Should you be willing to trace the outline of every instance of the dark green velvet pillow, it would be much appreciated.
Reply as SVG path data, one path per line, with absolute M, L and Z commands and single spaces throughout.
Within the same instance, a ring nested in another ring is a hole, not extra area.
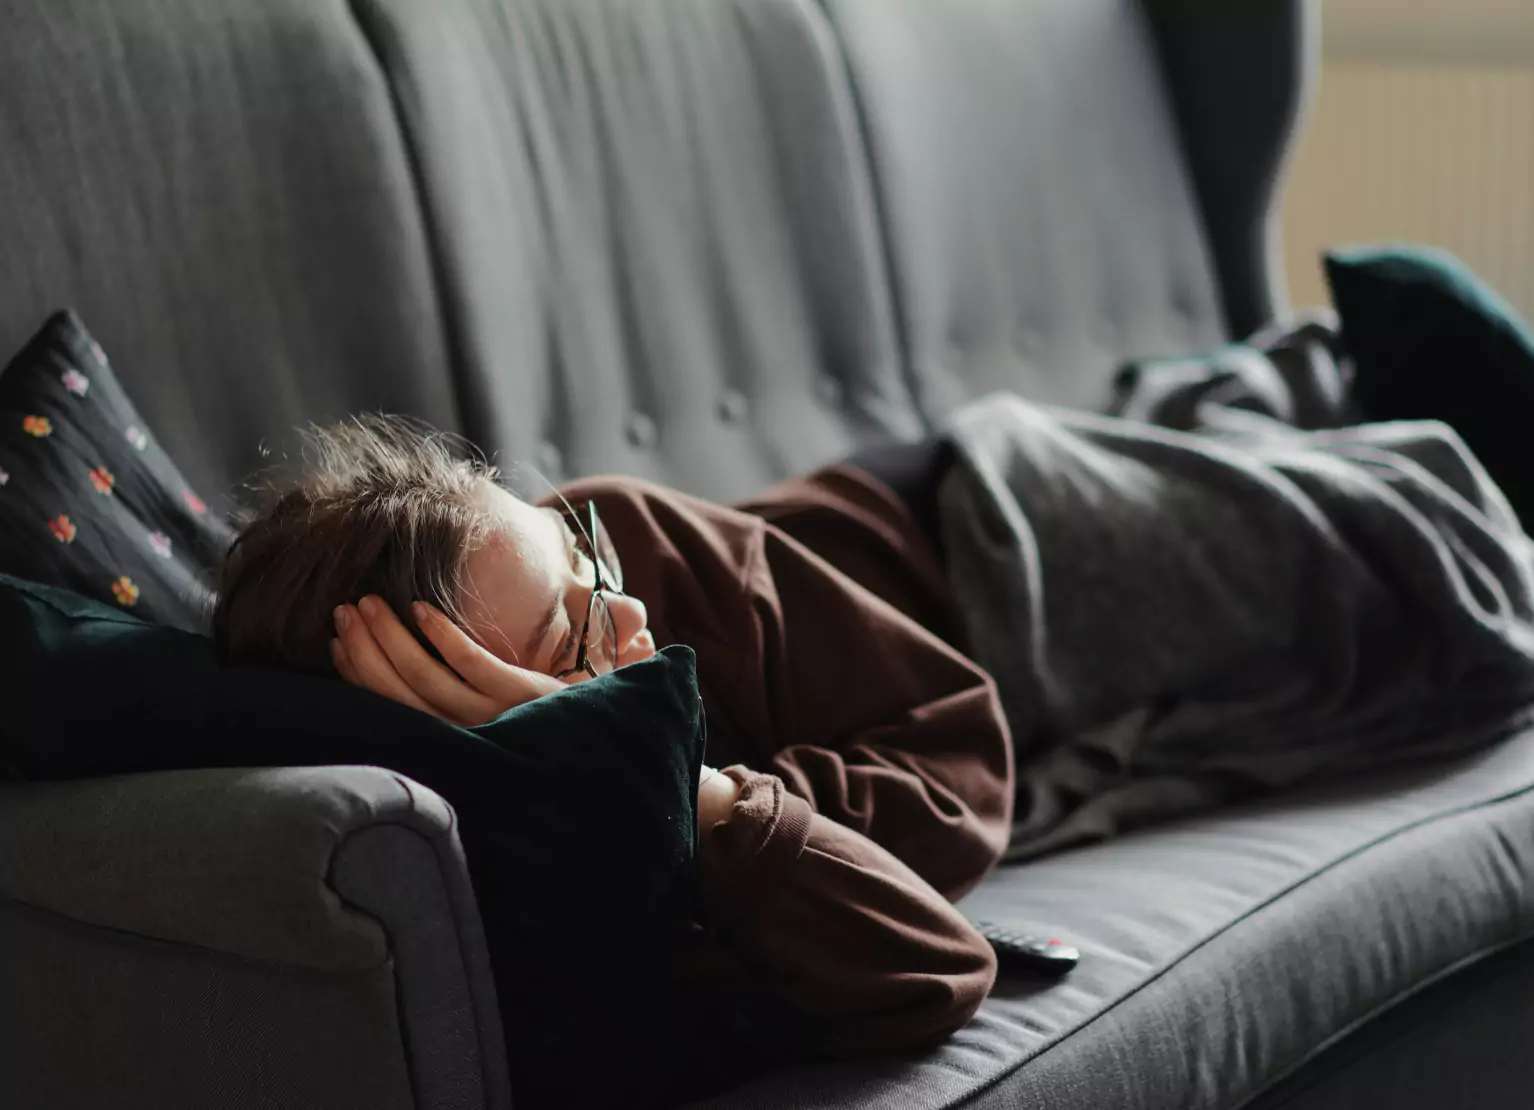
M 1534 521 L 1534 443 L 1529 430 L 1534 414 L 1534 332 L 1507 302 L 1452 254 L 1436 249 L 1403 245 L 1349 248 L 1328 253 L 1323 262 L 1341 324 L 1342 343 L 1355 364 L 1354 401 L 1365 420 L 1438 419 L 1455 428 L 1504 492 L 1526 528 Z
M 335 681 L 294 674 L 219 667 L 207 638 L 154 625 L 67 592 L 0 577 L 0 761 L 11 777 L 44 780 L 179 768 L 362 763 L 390 767 L 437 791 L 454 807 L 490 948 L 520 1105 L 619 1105 L 628 1084 L 678 1058 L 670 983 L 671 952 L 694 908 L 695 800 L 705 727 L 690 648 L 673 647 L 646 661 L 510 711 L 489 725 L 465 731 Z

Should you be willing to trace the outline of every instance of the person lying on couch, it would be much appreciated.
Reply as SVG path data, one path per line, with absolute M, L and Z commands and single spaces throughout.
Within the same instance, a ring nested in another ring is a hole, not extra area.
M 985 941 L 951 903 L 985 876 L 1006 844 L 1013 792 L 1010 734 L 989 676 L 900 607 L 932 622 L 943 619 L 938 561 L 899 499 L 853 468 L 768 495 L 749 509 L 726 508 L 636 479 L 593 479 L 565 487 L 536 505 L 499 486 L 491 469 L 455 456 L 441 440 L 400 422 L 369 418 L 319 431 L 309 466 L 242 530 L 224 565 L 213 629 L 225 660 L 330 674 L 456 724 L 479 725 L 526 701 L 641 660 L 672 642 L 693 646 L 709 730 L 698 804 L 704 903 L 725 947 L 820 1028 L 832 1053 L 881 1053 L 929 1046 L 967 1022 L 991 988 L 996 960 Z M 796 523 L 812 538 L 830 502 L 845 503 L 843 534 L 822 536 L 828 556 L 841 546 L 885 555 L 886 573 L 864 585 L 793 536 Z
M 1126 419 L 1046 408 L 1005 392 L 966 403 L 931 442 L 868 451 L 730 509 L 629 478 L 567 485 L 542 506 L 523 503 L 424 441 L 376 428 L 334 433 L 318 467 L 243 533 L 228 562 L 217 632 L 231 658 L 331 673 L 453 721 L 470 722 L 673 643 L 691 645 L 710 728 L 706 762 L 736 768 L 705 786 L 707 817 L 731 816 L 705 833 L 704 870 L 751 808 L 817 816 L 829 850 L 800 867 L 836 876 L 798 904 L 814 927 L 772 919 L 778 904 L 753 908 L 750 944 L 805 1011 L 837 1017 L 846 1046 L 928 1043 L 972 1011 L 992 971 L 980 943 L 944 901 L 968 891 L 999 858 L 1023 859 L 1323 778 L 1477 750 L 1516 732 L 1534 704 L 1534 547 L 1482 465 L 1449 428 L 1432 422 L 1350 426 L 1329 411 L 1301 423 L 1301 391 L 1256 351 L 1209 363 L 1146 364 L 1124 380 Z M 774 843 L 745 833 L 733 861 L 760 861 Z M 872 878 L 882 893 L 848 895 L 856 878 Z M 919 885 L 891 879 L 902 864 Z

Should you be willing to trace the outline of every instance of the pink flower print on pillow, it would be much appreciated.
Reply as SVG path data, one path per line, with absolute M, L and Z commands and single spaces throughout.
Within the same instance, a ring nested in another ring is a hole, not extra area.
M 184 490 L 182 495 L 187 508 L 194 513 L 199 514 L 205 513 L 207 508 L 204 502 L 199 498 L 190 490 Z
M 89 389 L 90 382 L 88 378 L 77 370 L 71 368 L 61 376 L 62 383 L 69 392 L 82 398 Z
M 132 447 L 139 451 L 146 450 L 148 443 L 148 437 L 144 431 L 134 424 L 125 430 L 125 437 Z
M 10 480 L 10 475 L 2 469 L 0 469 L 0 488 L 6 487 Z
M 162 532 L 154 532 L 149 534 L 148 541 L 151 547 L 160 558 L 167 559 L 171 557 L 172 551 L 172 540 Z

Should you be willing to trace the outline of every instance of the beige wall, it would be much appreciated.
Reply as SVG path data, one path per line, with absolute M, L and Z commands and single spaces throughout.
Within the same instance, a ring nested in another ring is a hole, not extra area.
M 1406 240 L 1442 245 L 1462 257 L 1524 312 L 1534 317 L 1534 0 L 1327 0 L 1323 12 L 1324 56 L 1320 86 L 1283 194 L 1284 246 L 1292 301 L 1301 307 L 1327 300 L 1317 261 L 1323 246 L 1348 242 Z

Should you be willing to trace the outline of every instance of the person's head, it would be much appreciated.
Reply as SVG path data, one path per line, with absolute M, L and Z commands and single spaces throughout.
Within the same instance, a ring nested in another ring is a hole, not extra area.
M 241 529 L 223 564 L 213 623 L 216 645 L 224 661 L 334 674 L 329 652 L 335 607 L 373 594 L 383 598 L 420 639 L 410 605 L 419 600 L 435 606 L 505 661 L 555 675 L 573 666 L 592 594 L 593 574 L 582 512 L 572 521 L 560 512 L 531 505 L 499 486 L 495 470 L 455 452 L 449 440 L 397 419 L 367 416 L 311 432 L 304 463 Z M 603 593 L 610 622 L 593 620 L 590 641 L 608 637 L 604 654 L 619 667 L 654 653 L 645 608 L 636 598 Z

